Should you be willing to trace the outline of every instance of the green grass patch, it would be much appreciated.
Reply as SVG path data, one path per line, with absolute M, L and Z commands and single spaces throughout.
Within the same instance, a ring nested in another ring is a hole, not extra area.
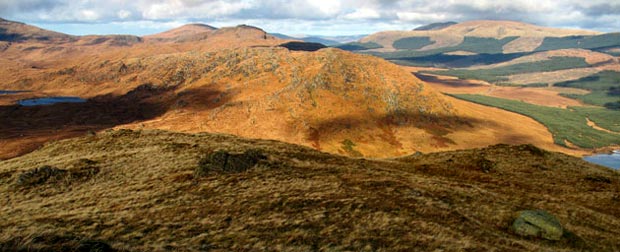
M 599 127 L 610 130 L 616 132 L 620 132 L 620 111 L 616 111 L 607 109 L 602 109 L 598 107 L 571 107 L 571 109 L 584 116 L 589 118 L 592 121 L 596 123 Z
M 350 139 L 346 139 L 341 142 L 342 146 L 341 148 L 347 152 L 350 155 L 354 157 L 361 157 L 364 155 L 359 152 L 360 151 L 355 150 L 355 148 L 356 144 L 352 141 Z
M 430 37 L 409 37 L 405 38 L 399 39 L 393 43 L 393 47 L 397 49 L 406 50 L 413 50 L 420 49 L 428 45 L 430 45 L 436 43 L 432 41 L 431 42 Z
M 508 37 L 501 39 L 490 38 L 472 37 L 465 37 L 463 42 L 451 50 L 449 51 L 457 51 L 461 50 L 466 51 L 478 53 L 491 54 L 503 53 L 503 46 L 508 43 L 518 38 L 519 37 L 514 36 L 512 37 Z
M 489 69 L 468 70 L 464 69 L 454 69 L 443 71 L 434 71 L 429 73 L 459 77 L 461 79 L 474 79 L 483 80 L 488 82 L 495 83 L 506 81 L 508 76 L 516 74 L 553 71 L 577 68 L 588 67 L 589 65 L 583 58 L 573 57 L 553 57 L 548 60 L 542 61 L 523 63 Z
M 573 94 L 563 94 L 564 96 L 576 99 L 588 104 L 610 107 L 610 104 L 613 108 L 613 104 L 620 101 L 620 72 L 610 71 L 604 71 L 576 80 L 557 83 L 553 86 L 577 88 L 587 90 L 589 90 L 591 93 L 583 95 Z
M 620 112 L 601 108 L 594 108 L 572 107 L 568 109 L 557 108 L 535 105 L 519 101 L 498 98 L 481 95 L 463 94 L 452 94 L 454 97 L 483 105 L 500 108 L 509 111 L 524 115 L 532 118 L 546 126 L 552 134 L 555 143 L 562 146 L 566 146 L 565 140 L 580 147 L 587 148 L 598 148 L 620 143 L 620 134 L 614 134 L 594 129 L 587 125 L 586 117 L 587 117 L 601 127 L 611 130 L 618 129 L 618 122 L 617 118 L 620 118 Z
M 539 87 L 547 87 L 550 85 L 547 83 L 528 83 L 530 84 L 520 85 L 523 87 L 534 87 L 532 88 Z
M 571 48 L 595 49 L 600 48 L 611 47 L 620 45 L 620 33 L 609 33 L 595 36 L 579 36 L 555 37 L 546 37 L 543 42 L 535 51 L 544 51 Z
M 405 49 L 393 52 L 373 52 L 372 55 L 391 60 L 401 60 L 405 58 L 410 58 L 430 56 L 449 52 L 460 51 L 468 51 L 481 54 L 502 54 L 504 45 L 519 37 L 508 37 L 501 39 L 474 37 L 465 37 L 462 43 L 456 46 L 439 48 L 430 50 L 419 51 L 412 49 Z M 422 44 L 423 39 L 414 39 L 417 37 L 411 37 L 398 40 L 396 41 L 408 41 L 411 45 L 411 47 L 416 47 L 417 43 Z M 410 41 L 404 39 L 411 39 Z

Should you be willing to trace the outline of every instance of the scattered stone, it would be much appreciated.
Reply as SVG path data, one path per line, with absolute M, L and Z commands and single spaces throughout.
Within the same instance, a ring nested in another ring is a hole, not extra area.
M 240 154 L 229 153 L 221 150 L 213 152 L 199 161 L 198 167 L 195 173 L 198 176 L 203 176 L 211 172 L 219 172 L 232 173 L 243 172 L 255 166 L 259 161 L 268 158 L 259 150 L 252 149 Z
M 564 234 L 564 230 L 557 218 L 544 210 L 526 210 L 520 212 L 518 216 L 515 220 L 511 228 L 519 235 L 531 237 L 536 237 L 554 241 L 560 240 Z
M 484 173 L 488 173 L 495 169 L 495 163 L 483 157 L 476 160 L 476 164 Z
M 17 186 L 36 186 L 51 181 L 59 181 L 68 182 L 76 180 L 81 180 L 90 178 L 98 174 L 100 170 L 96 161 L 85 159 L 80 159 L 69 165 L 69 169 L 61 169 L 47 165 L 24 172 L 19 175 L 16 182 Z
M 58 179 L 66 174 L 66 170 L 60 169 L 47 165 L 41 167 L 30 170 L 20 174 L 17 180 L 17 186 L 31 186 L 38 185 L 44 183 L 50 179 Z

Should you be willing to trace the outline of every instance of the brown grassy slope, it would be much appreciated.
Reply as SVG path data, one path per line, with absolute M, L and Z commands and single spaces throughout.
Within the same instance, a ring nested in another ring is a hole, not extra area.
M 463 41 L 465 36 L 495 38 L 499 39 L 512 36 L 516 36 L 521 37 L 508 44 L 503 48 L 507 52 L 524 52 L 531 51 L 542 43 L 542 38 L 547 37 L 559 37 L 573 35 L 595 35 L 600 33 L 592 31 L 576 30 L 542 27 L 520 22 L 508 21 L 482 20 L 464 22 L 450 26 L 440 30 L 424 31 L 387 31 L 375 33 L 361 39 L 362 42 L 375 42 L 387 49 L 394 49 L 392 46 L 394 41 L 407 37 L 430 37 L 435 43 L 421 49 L 426 50 L 457 45 Z
M 328 49 L 315 52 L 291 52 L 285 49 L 268 47 L 222 50 L 202 53 L 194 52 L 120 58 L 99 56 L 59 70 L 40 70 L 23 85 L 23 89 L 44 90 L 49 94 L 77 95 L 95 100 L 86 104 L 59 105 L 51 108 L 15 108 L 11 106 L 0 107 L 0 115 L 11 119 L 11 123 L 0 125 L 0 158 L 8 158 L 33 150 L 49 139 L 78 135 L 120 125 L 131 128 L 152 128 L 191 132 L 221 132 L 256 138 L 274 139 L 309 146 L 332 153 L 378 157 L 400 156 L 417 151 L 429 152 L 479 147 L 497 143 L 532 143 L 547 149 L 573 152 L 553 146 L 549 133 L 536 123 L 520 119 L 517 128 L 511 118 L 521 118 L 511 113 L 490 117 L 498 111 L 479 112 L 458 109 L 431 88 L 397 66 L 375 57 L 358 55 L 334 49 Z M 146 94 L 137 97 L 124 95 L 137 90 Z M 224 34 L 235 36 L 235 27 Z M 0 97 L 4 100 L 18 95 Z M 63 113 L 67 111 L 80 111 L 80 113 Z M 155 108 L 155 112 L 145 113 Z
M 144 36 L 143 38 L 148 41 L 154 40 L 155 41 L 172 41 L 177 42 L 194 41 L 207 38 L 205 37 L 213 31 L 217 29 L 208 25 L 202 24 L 196 23 L 198 24 L 189 24 L 173 29 L 163 32 L 155 34 Z
M 449 104 L 437 93 L 397 66 L 377 58 L 353 54 L 335 49 L 326 49 L 314 53 L 304 52 L 291 52 L 282 48 L 257 48 L 217 52 L 210 56 L 186 54 L 145 59 L 140 63 L 145 67 L 137 77 L 150 76 L 154 73 L 165 73 L 164 78 L 138 81 L 164 84 L 180 80 L 182 84 L 176 89 L 175 107 L 160 117 L 128 126 L 200 132 L 223 132 L 248 137 L 274 139 L 310 146 L 334 153 L 345 153 L 342 142 L 348 139 L 354 143 L 361 154 L 373 156 L 389 156 L 400 155 L 424 148 L 424 152 L 432 148 L 434 134 L 425 132 L 434 128 L 441 129 L 461 126 Z M 177 70 L 170 69 L 173 65 Z
M 620 227 L 620 177 L 617 173 L 562 154 L 545 152 L 529 145 L 519 146 L 500 145 L 482 149 L 421 155 L 391 160 L 352 159 L 318 152 L 308 148 L 272 141 L 242 139 L 228 135 L 171 133 L 160 131 L 113 131 L 92 136 L 55 142 L 37 151 L 18 158 L 0 162 L 0 245 L 9 250 L 19 248 L 57 249 L 64 244 L 70 248 L 82 240 L 99 240 L 128 251 L 199 250 L 230 251 L 301 251 L 314 250 L 337 251 L 573 251 L 582 249 L 596 251 L 614 251 L 620 249 L 617 231 Z M 516 212 L 525 209 L 544 209 L 556 215 L 564 227 L 575 235 L 557 242 L 521 238 L 508 229 Z M 212 172 L 200 178 L 193 176 L 200 157 L 217 149 L 240 153 L 248 149 L 257 149 L 268 157 L 246 172 L 232 173 Z M 28 186 L 17 186 L 17 180 L 22 172 L 45 165 L 69 170 L 72 175 L 59 175 L 54 179 Z
M 40 41 L 48 43 L 68 42 L 78 39 L 74 36 L 43 29 L 33 26 L 18 22 L 7 20 L 0 18 L 0 40 L 13 42 L 18 41 Z
M 209 52 L 224 49 L 238 48 L 254 46 L 274 46 L 287 42 L 271 36 L 259 28 L 241 25 L 234 27 L 225 27 L 209 33 L 207 37 L 199 37 L 199 40 L 162 41 L 131 36 L 119 35 L 77 37 L 75 41 L 50 43 L 35 41 L 29 41 L 10 43 L 0 47 L 0 89 L 24 89 L 42 91 L 61 91 L 74 92 L 72 88 L 35 81 L 41 76 L 54 74 L 58 72 L 65 72 L 89 62 L 97 62 L 103 67 L 109 62 L 117 62 L 129 59 L 174 53 L 196 51 Z M 101 84 L 93 91 L 91 85 L 86 91 L 92 96 L 94 91 L 100 91 Z M 125 93 L 135 86 L 122 89 Z M 75 82 L 67 84 L 77 86 Z M 115 90 L 119 90 L 117 85 Z

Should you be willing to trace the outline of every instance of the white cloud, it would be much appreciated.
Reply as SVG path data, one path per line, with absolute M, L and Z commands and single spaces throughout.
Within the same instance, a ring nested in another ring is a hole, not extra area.
M 351 13 L 349 13 L 343 16 L 345 20 L 346 19 L 350 19 L 354 20 L 359 19 L 376 19 L 381 17 L 380 13 L 375 10 L 367 8 L 361 8 L 363 9 L 358 9 Z
M 411 12 L 397 12 L 396 14 L 399 20 L 404 21 L 409 21 L 426 23 L 430 23 L 443 21 L 448 19 L 448 15 L 444 13 L 431 13 Z M 450 18 L 455 18 L 455 16 L 451 16 Z
M 100 18 L 100 14 L 97 12 L 93 10 L 81 10 L 79 13 L 78 17 L 81 19 L 88 21 L 92 21 L 97 20 Z
M 135 23 L 145 21 L 164 23 L 179 21 L 201 22 L 209 24 L 224 23 L 238 24 L 250 20 L 260 27 L 279 24 L 291 30 L 308 29 L 315 29 L 319 32 L 332 32 L 337 28 L 350 27 L 342 31 L 362 30 L 372 32 L 385 28 L 395 28 L 402 27 L 408 30 L 419 24 L 450 21 L 462 21 L 476 19 L 503 19 L 527 22 L 540 25 L 612 31 L 620 31 L 620 0 L 566 0 L 562 1 L 552 0 L 351 0 L 107 0 L 103 1 L 85 0 L 0 0 L 0 17 L 30 23 L 82 23 L 101 24 L 117 22 Z
M 126 19 L 130 17 L 132 16 L 130 15 L 132 15 L 130 11 L 124 10 L 120 10 L 117 12 L 117 16 L 121 19 Z

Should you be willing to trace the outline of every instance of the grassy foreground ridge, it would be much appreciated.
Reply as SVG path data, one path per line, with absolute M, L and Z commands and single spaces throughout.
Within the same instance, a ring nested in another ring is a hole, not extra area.
M 415 155 L 394 159 L 355 159 L 323 153 L 309 148 L 275 141 L 243 139 L 235 136 L 214 134 L 185 134 L 160 131 L 139 131 L 119 130 L 51 143 L 30 154 L 0 162 L 0 190 L 3 196 L 0 206 L 0 250 L 70 250 L 89 245 L 108 246 L 119 251 L 155 251 L 172 250 L 195 251 L 431 251 L 573 251 L 577 250 L 612 251 L 620 249 L 616 230 L 620 229 L 620 178 L 618 173 L 563 154 L 547 152 L 530 145 L 513 146 L 499 145 L 481 149 Z M 509 229 L 516 213 L 525 209 L 543 209 L 555 215 L 570 235 L 555 242 L 519 237 Z M 223 156 L 236 162 L 225 169 L 213 169 L 204 164 L 205 156 L 215 160 Z

